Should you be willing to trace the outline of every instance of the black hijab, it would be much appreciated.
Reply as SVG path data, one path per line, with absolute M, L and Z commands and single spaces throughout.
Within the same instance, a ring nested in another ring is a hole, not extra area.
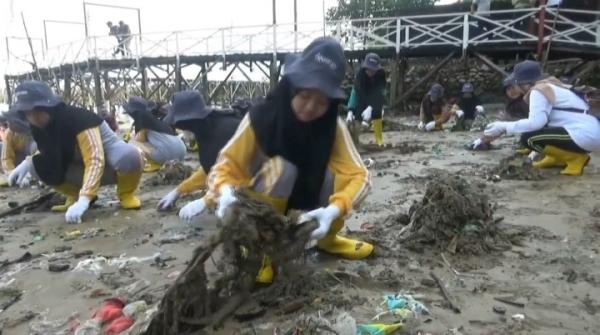
M 75 107 L 60 103 L 59 105 L 49 108 L 37 108 L 45 111 L 50 114 L 50 123 L 44 128 L 38 128 L 31 125 L 31 131 L 38 148 L 39 154 L 34 155 L 32 159 L 36 172 L 42 181 L 49 185 L 57 186 L 64 182 L 66 173 L 69 166 L 73 160 L 77 144 L 77 135 L 81 132 L 88 129 L 100 126 L 104 120 L 101 117 L 85 109 Z
M 319 207 L 320 193 L 336 135 L 339 100 L 332 100 L 326 113 L 318 119 L 310 122 L 303 122 L 298 120 L 291 109 L 291 102 L 296 91 L 285 76 L 274 90 L 269 93 L 265 101 L 253 107 L 250 111 L 250 121 L 255 132 L 258 144 L 263 153 L 269 157 L 280 156 L 297 166 L 298 175 L 288 202 L 288 209 L 310 210 Z

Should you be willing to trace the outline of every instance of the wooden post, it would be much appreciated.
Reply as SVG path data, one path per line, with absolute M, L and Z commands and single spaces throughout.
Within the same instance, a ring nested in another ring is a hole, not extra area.
M 539 16 L 538 29 L 538 35 L 537 54 L 537 58 L 540 62 L 541 61 L 543 56 L 543 50 L 545 30 L 545 19 L 546 9 L 545 11 L 546 0 L 540 0 L 539 8 L 540 8 Z
M 404 94 L 405 82 L 405 77 L 407 72 L 408 66 L 408 61 L 406 58 L 402 58 L 400 61 L 398 72 L 398 88 L 397 97 L 399 97 L 403 95 Z M 400 113 L 404 113 L 405 111 L 405 105 L 404 103 L 400 103 L 397 108 Z M 397 102 L 398 101 L 393 102 L 396 104 Z M 399 100 L 398 98 L 396 99 Z
M 277 84 L 278 80 L 279 72 L 278 74 L 277 61 L 275 57 L 274 58 L 270 64 L 270 88 L 273 89 L 274 89 Z
M 96 67 L 93 72 L 94 80 L 95 102 L 95 103 L 97 110 L 100 110 L 103 105 L 102 89 L 101 84 L 102 86 L 100 73 L 97 67 Z
M 390 77 L 390 98 L 389 105 L 392 106 L 397 102 L 398 94 L 398 86 L 400 78 L 399 77 L 399 56 L 400 55 L 396 54 L 394 59 L 392 62 Z
M 181 66 L 180 59 L 179 55 L 176 56 L 175 69 L 175 90 L 176 92 L 181 91 L 182 87 L 182 81 Z
M 455 51 L 453 51 L 449 54 L 429 72 L 414 85 L 409 89 L 400 97 L 398 102 L 393 106 L 394 108 L 398 105 L 403 102 L 418 88 L 426 82 L 432 77 L 444 66 L 454 57 Z
M 110 83 L 108 72 L 109 71 L 103 71 L 102 76 L 102 78 L 104 82 L 104 93 L 105 91 L 104 97 L 108 100 L 110 101 L 112 97 Z
M 72 73 L 70 72 L 64 72 L 64 87 L 63 98 L 66 103 L 70 103 L 71 101 L 71 83 Z
M 208 70 L 207 63 L 205 62 L 201 65 L 202 77 L 202 82 L 201 93 L 205 100 L 206 102 L 209 98 L 209 89 L 208 84 L 209 86 L 207 74 Z
M 12 93 L 10 83 L 10 81 L 7 75 L 6 74 L 4 78 L 5 82 L 6 94 L 7 102 L 9 105 L 12 104 Z
M 142 65 L 140 69 L 141 75 L 141 89 L 143 98 L 147 99 L 148 97 L 148 88 L 147 81 L 148 83 L 146 67 L 145 65 Z

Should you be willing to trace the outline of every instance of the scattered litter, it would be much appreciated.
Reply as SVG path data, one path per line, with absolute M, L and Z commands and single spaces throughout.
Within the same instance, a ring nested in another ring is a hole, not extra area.
M 545 178 L 541 170 L 533 167 L 529 158 L 520 154 L 516 154 L 509 157 L 502 159 L 496 167 L 488 171 L 485 179 L 491 180 L 498 179 L 494 176 L 500 177 L 501 179 L 516 180 L 541 180 Z
M 512 314 L 512 319 L 516 321 L 523 321 L 525 319 L 525 315 L 523 314 L 514 314 L 513 316 Z
M 496 313 L 503 315 L 506 313 L 506 308 L 502 306 L 493 306 L 493 311 Z
M 173 235 L 162 238 L 158 241 L 159 245 L 168 244 L 177 243 L 186 239 L 188 235 L 184 234 L 175 234 Z
M 51 272 L 61 272 L 66 271 L 70 268 L 70 264 L 67 260 L 61 259 L 53 261 L 52 261 L 48 263 L 48 270 Z
M 359 324 L 357 330 L 356 334 L 361 335 L 389 335 L 401 329 L 403 325 L 402 323 L 397 323 L 395 324 Z
M 123 309 L 123 314 L 127 316 L 134 317 L 135 317 L 139 314 L 144 313 L 148 308 L 148 307 L 145 301 L 141 300 L 127 304 Z
M 429 311 L 424 304 L 416 300 L 413 295 L 402 293 L 395 295 L 386 295 L 382 304 L 387 306 L 387 310 L 376 315 L 371 320 L 378 320 L 385 315 L 393 315 L 399 317 L 404 320 L 422 315 L 429 315 Z
M 88 272 L 93 274 L 98 275 L 102 272 L 105 266 L 117 266 L 120 270 L 133 264 L 145 262 L 152 261 L 161 256 L 159 252 L 153 255 L 146 257 L 125 257 L 125 253 L 118 258 L 112 259 L 108 259 L 104 257 L 98 257 L 89 259 L 81 260 L 73 270 L 74 271 L 79 271 Z
M 33 321 L 29 323 L 29 335 L 46 335 L 50 334 L 57 335 L 69 335 L 73 334 L 74 324 L 78 322 L 79 313 L 75 313 L 65 319 L 52 321 L 47 320 L 45 315 L 41 320 Z

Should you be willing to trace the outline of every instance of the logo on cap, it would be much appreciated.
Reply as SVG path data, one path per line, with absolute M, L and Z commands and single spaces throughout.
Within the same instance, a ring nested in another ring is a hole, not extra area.
M 327 57 L 322 55 L 321 53 L 317 53 L 314 58 L 319 63 L 321 63 L 326 65 L 330 67 L 332 71 L 335 71 L 337 68 L 337 66 L 334 61 Z
M 24 90 L 25 91 L 17 91 L 16 90 L 15 95 L 18 99 L 20 97 L 28 94 L 28 91 Z

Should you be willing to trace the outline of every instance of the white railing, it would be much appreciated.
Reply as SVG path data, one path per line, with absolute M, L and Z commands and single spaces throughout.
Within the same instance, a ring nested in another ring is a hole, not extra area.
M 435 47 L 460 49 L 464 52 L 470 48 L 484 46 L 510 47 L 516 45 L 533 45 L 538 43 L 537 18 L 541 10 L 546 10 L 543 41 L 574 46 L 600 49 L 600 12 L 543 8 L 495 11 L 486 16 L 465 13 L 458 13 L 382 18 L 375 18 L 322 22 L 299 23 L 296 32 L 293 24 L 262 25 L 151 33 L 131 36 L 129 58 L 138 60 L 142 57 L 216 55 L 225 60 L 233 54 L 284 53 L 300 51 L 316 37 L 327 35 L 337 38 L 346 50 L 392 49 L 399 53 L 404 51 Z M 39 68 L 48 68 L 70 63 L 85 62 L 91 59 L 111 59 L 118 44 L 114 36 L 93 36 L 85 39 L 51 47 L 43 52 L 36 52 L 36 58 Z M 13 74 L 31 72 L 30 54 L 9 56 L 5 73 Z M 534 31 L 528 31 L 530 19 L 536 22 Z M 478 26 L 486 26 L 485 30 Z

